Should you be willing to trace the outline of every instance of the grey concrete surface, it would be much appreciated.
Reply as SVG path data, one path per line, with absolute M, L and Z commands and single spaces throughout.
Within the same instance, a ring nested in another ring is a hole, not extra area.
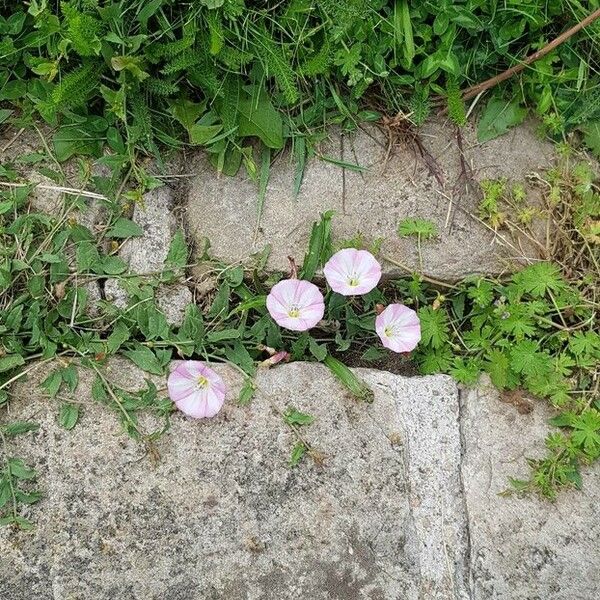
M 462 470 L 470 533 L 472 592 L 473 600 L 592 600 L 600 597 L 600 504 L 600 474 L 596 465 L 583 471 L 583 491 L 571 490 L 560 494 L 554 503 L 535 497 L 519 498 L 515 496 L 501 497 L 497 495 L 508 488 L 508 477 L 527 478 L 529 473 L 525 457 L 541 458 L 544 454 L 544 439 L 548 431 L 547 421 L 553 415 L 546 402 L 526 398 L 518 411 L 513 404 L 502 401 L 502 395 L 487 383 L 463 395 L 462 428 L 464 439 L 464 455 Z
M 28 512 L 38 527 L 31 533 L 0 529 L 0 597 L 7 600 L 51 599 L 238 600 L 372 600 L 422 599 L 525 600 L 590 600 L 600 593 L 597 501 L 600 479 L 593 470 L 584 474 L 584 490 L 564 492 L 555 504 L 534 497 L 498 496 L 507 486 L 507 477 L 527 475 L 526 456 L 541 455 L 549 412 L 542 403 L 526 400 L 529 412 L 522 414 L 485 383 L 476 390 L 461 393 L 448 376 L 407 378 L 384 372 L 359 370 L 376 394 L 373 405 L 359 404 L 344 391 L 323 366 L 293 362 L 259 374 L 257 396 L 248 408 L 235 404 L 241 378 L 228 368 L 219 368 L 231 392 L 221 413 L 214 421 L 194 422 L 175 412 L 170 431 L 155 445 L 161 460 L 153 462 L 142 445 L 123 435 L 116 415 L 90 401 L 91 375 L 83 370 L 76 396 L 84 411 L 81 423 L 69 433 L 56 424 L 56 410 L 35 385 L 48 373 L 43 367 L 26 382 L 14 386 L 9 418 L 40 421 L 40 431 L 20 438 L 14 451 L 38 469 L 45 498 Z M 287 462 L 295 439 L 277 412 L 291 406 L 314 415 L 316 421 L 302 432 L 323 460 L 320 464 L 308 459 L 292 470 Z M 106 374 L 114 384 L 133 391 L 148 377 L 123 359 L 113 359 Z M 165 380 L 150 376 L 161 389 Z M 141 420 L 150 429 L 157 424 Z
M 320 149 L 320 155 L 363 167 L 360 172 L 315 158 L 308 162 L 299 197 L 293 198 L 294 167 L 289 154 L 283 154 L 272 167 L 262 217 L 257 228 L 257 186 L 242 171 L 235 177 L 217 176 L 201 153 L 190 161 L 185 171 L 198 174 L 190 180 L 184 216 L 192 239 L 210 238 L 214 255 L 228 262 L 242 260 L 269 244 L 271 248 L 270 269 L 287 270 L 287 255 L 293 255 L 300 263 L 307 248 L 312 223 L 325 211 L 334 209 L 333 233 L 337 241 L 348 240 L 361 233 L 366 247 L 382 238 L 382 254 L 413 269 L 420 269 L 415 239 L 399 238 L 396 232 L 400 219 L 419 217 L 430 220 L 438 226 L 439 238 L 422 244 L 423 270 L 427 275 L 444 280 L 455 280 L 473 273 L 495 274 L 516 269 L 526 259 L 537 257 L 536 249 L 525 240 L 514 240 L 505 232 L 494 233 L 475 218 L 479 197 L 478 186 L 468 183 L 501 178 L 526 185 L 531 203 L 539 204 L 540 192 L 525 179 L 528 174 L 550 167 L 554 156 L 552 145 L 540 139 L 532 122 L 516 128 L 506 135 L 484 144 L 477 144 L 475 130 L 469 125 L 462 132 L 464 172 L 454 126 L 441 120 L 432 120 L 422 128 L 420 135 L 426 155 L 422 157 L 411 143 L 396 143 L 390 148 L 385 136 L 375 127 L 365 127 L 356 134 L 333 133 Z M 383 272 L 389 276 L 405 272 L 388 261 Z
M 458 412 L 458 391 L 450 379 L 443 376 L 409 379 L 372 371 L 361 372 L 376 394 L 373 405 L 358 404 L 321 366 L 297 363 L 260 373 L 257 396 L 250 406 L 242 409 L 233 401 L 240 380 L 229 368 L 221 371 L 233 393 L 218 419 L 199 423 L 174 414 L 170 432 L 156 445 L 162 459 L 154 466 L 140 445 L 120 434 L 119 420 L 104 407 L 88 405 L 91 377 L 83 371 L 77 397 L 85 402 L 83 420 L 71 433 L 60 429 L 48 401 L 32 386 L 44 376 L 43 368 L 29 382 L 16 387 L 12 415 L 41 421 L 41 430 L 20 440 L 19 449 L 40 471 L 46 498 L 30 511 L 38 526 L 33 533 L 0 532 L 0 597 L 6 600 L 45 599 L 254 599 L 369 599 L 466 598 L 467 567 L 464 508 L 461 501 L 459 469 L 460 440 L 454 423 Z M 274 407 L 292 406 L 315 416 L 315 422 L 303 432 L 310 444 L 323 455 L 322 467 L 308 459 L 292 470 L 287 464 L 295 440 Z M 107 376 L 127 389 L 139 387 L 145 376 L 125 360 L 114 360 Z

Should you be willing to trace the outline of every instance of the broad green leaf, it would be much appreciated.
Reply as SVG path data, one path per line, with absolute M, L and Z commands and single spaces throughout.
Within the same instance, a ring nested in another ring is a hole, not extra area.
M 122 353 L 143 370 L 156 375 L 163 375 L 163 369 L 157 357 L 151 349 L 144 345 L 136 342 L 134 349 L 130 350 L 127 350 Z
M 190 143 L 194 145 L 205 145 L 211 143 L 218 134 L 222 131 L 223 127 L 222 125 L 204 125 L 196 122 L 189 130 L 189 135 Z
M 587 123 L 580 128 L 584 135 L 584 141 L 586 145 L 590 148 L 597 158 L 600 158 L 600 121 L 593 122 Z
M 527 109 L 520 106 L 516 100 L 512 100 L 508 101 L 496 98 L 492 98 L 486 106 L 481 116 L 478 125 L 477 136 L 479 142 L 485 142 L 506 133 L 508 129 L 523 122 L 527 114 Z
M 60 408 L 59 415 L 59 424 L 64 428 L 68 430 L 72 429 L 76 424 L 79 418 L 79 407 L 77 404 L 69 403 L 63 403 Z
M 178 229 L 171 242 L 165 263 L 167 267 L 183 268 L 187 264 L 188 256 L 188 250 L 183 231 Z
M 278 149 L 282 148 L 284 144 L 283 133 L 283 123 L 281 115 L 273 106 L 266 93 L 262 92 L 256 99 L 250 94 L 244 94 L 240 100 L 239 105 L 239 122 L 238 133 L 239 137 L 255 136 L 261 139 L 264 144 L 270 148 Z
M 8 371 L 20 366 L 26 363 L 24 359 L 21 355 L 13 354 L 11 355 L 7 355 L 1 358 L 0 359 L 0 373 Z
M 120 216 L 115 222 L 109 230 L 106 235 L 111 238 L 123 238 L 143 236 L 144 232 L 142 228 L 138 224 L 131 220 Z
M 15 422 L 10 423 L 0 426 L 0 428 L 6 437 L 13 437 L 32 431 L 37 431 L 39 428 L 39 424 L 31 422 L 25 421 Z
M 327 346 L 324 344 L 318 344 L 311 336 L 309 339 L 309 349 L 312 355 L 320 362 L 324 361 L 327 355 Z
M 121 346 L 124 342 L 128 340 L 130 336 L 130 332 L 128 328 L 122 321 L 118 321 L 106 341 L 107 347 L 107 352 L 111 354 L 115 353 Z

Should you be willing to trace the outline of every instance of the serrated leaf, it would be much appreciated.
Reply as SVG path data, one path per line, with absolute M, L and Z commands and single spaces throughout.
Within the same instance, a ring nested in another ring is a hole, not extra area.
M 304 413 L 293 408 L 291 408 L 286 411 L 284 415 L 284 419 L 288 424 L 293 425 L 300 425 L 298 426 L 310 425 L 314 420 L 314 416 Z

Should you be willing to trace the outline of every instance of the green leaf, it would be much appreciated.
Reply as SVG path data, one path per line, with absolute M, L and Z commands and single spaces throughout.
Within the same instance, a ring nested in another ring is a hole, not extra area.
M 597 158 L 600 158 L 600 121 L 593 122 L 587 123 L 580 128 L 584 135 L 584 141 L 586 145 L 590 148 Z
M 184 98 L 181 98 L 171 104 L 170 108 L 171 112 L 177 121 L 188 131 L 192 128 L 198 119 L 206 110 L 206 102 L 195 103 Z
M 480 143 L 482 143 L 497 137 L 507 132 L 509 128 L 519 124 L 523 122 L 527 114 L 527 109 L 521 107 L 516 100 L 507 101 L 496 98 L 492 98 L 485 107 L 478 124 L 477 136 Z
M 22 422 L 16 422 L 10 423 L 0 426 L 0 428 L 4 434 L 8 438 L 23 434 L 32 431 L 37 431 L 39 428 L 39 424 L 31 422 L 24 421 Z
M 61 370 L 61 376 L 63 381 L 71 392 L 75 391 L 78 385 L 79 377 L 77 369 L 75 365 L 71 364 Z
M 330 257 L 332 252 L 331 241 L 331 221 L 335 211 L 328 211 L 322 214 L 319 222 L 313 224 L 309 245 L 308 253 L 305 255 L 301 272 L 301 279 L 312 280 L 318 268 L 324 264 Z
M 238 133 L 239 137 L 255 136 L 259 138 L 268 148 L 280 149 L 284 146 L 283 131 L 283 123 L 281 115 L 273 106 L 269 98 L 261 88 L 260 94 L 257 98 L 248 93 L 244 94 L 240 100 L 238 107 L 240 115 L 239 116 Z
M 412 219 L 405 219 L 401 221 L 398 226 L 398 235 L 404 237 L 413 236 L 417 236 L 423 239 L 429 239 L 438 235 L 437 226 L 432 222 L 425 219 L 416 218 Z
M 128 340 L 130 336 L 130 332 L 128 328 L 122 321 L 118 321 L 106 341 L 107 347 L 107 352 L 110 354 L 114 354 L 121 346 L 124 342 Z
M 318 344 L 311 336 L 309 339 L 309 349 L 311 353 L 318 361 L 323 362 L 327 355 L 327 346 L 324 344 Z
M 87 241 L 82 241 L 77 245 L 76 254 L 76 258 L 77 266 L 80 272 L 96 272 L 100 263 L 100 256 L 95 243 Z
M 22 460 L 13 458 L 8 460 L 8 467 L 12 475 L 16 478 L 22 480 L 33 480 L 36 476 L 36 471 L 26 466 Z
M 171 241 L 168 253 L 165 262 L 166 266 L 176 268 L 183 268 L 187 264 L 188 256 L 188 249 L 185 241 L 185 237 L 182 230 L 178 229 Z
M 63 403 L 60 408 L 58 421 L 60 425 L 64 428 L 68 430 L 72 429 L 76 424 L 79 418 L 79 407 L 77 404 L 69 403 Z
M 128 266 L 124 260 L 118 256 L 110 255 L 112 256 L 106 256 L 102 258 L 101 267 L 104 274 L 109 275 L 118 275 L 123 273 L 127 270 Z
M 419 317 L 421 325 L 421 343 L 430 346 L 435 349 L 441 348 L 449 339 L 449 332 L 448 317 L 445 309 L 441 308 L 435 310 L 431 307 L 424 307 L 419 310 Z
M 222 125 L 207 125 L 196 123 L 189 130 L 189 135 L 190 143 L 194 145 L 206 145 L 212 142 L 217 135 L 222 131 L 223 127 Z
M 547 352 L 539 352 L 539 342 L 531 340 L 523 340 L 514 345 L 510 351 L 510 361 L 511 367 L 515 372 L 524 374 L 530 376 L 540 375 L 551 370 L 551 363 Z
M 545 262 L 540 262 L 529 266 L 513 276 L 513 280 L 519 288 L 535 297 L 542 297 L 548 292 L 557 292 L 565 288 L 566 283 L 555 264 Z
M 50 398 L 52 398 L 56 396 L 62 384 L 62 376 L 61 369 L 56 369 L 50 373 L 41 384 L 41 387 L 46 391 Z
M 283 419 L 290 425 L 297 425 L 301 426 L 306 425 L 310 425 L 314 421 L 314 417 L 306 413 L 301 412 L 291 407 L 285 413 Z
M 207 334 L 206 339 L 207 343 L 214 343 L 227 340 L 238 339 L 241 335 L 239 329 L 226 329 L 219 331 L 214 331 Z
M 110 238 L 126 238 L 143 236 L 144 232 L 142 228 L 138 224 L 131 220 L 123 217 L 119 217 L 105 235 Z
M 487 361 L 485 365 L 486 370 L 489 374 L 493 384 L 500 389 L 510 387 L 513 379 L 510 374 L 510 366 L 509 359 L 501 350 L 491 350 L 487 356 Z
M 303 443 L 299 441 L 295 445 L 292 451 L 290 459 L 290 467 L 294 467 L 298 465 L 306 453 L 307 449 Z
M 93 133 L 82 127 L 64 126 L 59 129 L 53 136 L 53 141 L 55 156 L 59 162 L 63 162 L 75 155 L 86 155 L 99 156 L 101 153 L 101 141 L 97 133 Z
M 25 359 L 20 355 L 14 354 L 10 354 L 0 358 L 0 373 L 8 371 L 25 364 Z
M 238 405 L 244 406 L 250 403 L 254 396 L 256 389 L 256 387 L 252 379 L 247 378 L 244 383 L 240 391 L 238 399 Z
M 134 349 L 125 351 L 122 353 L 143 370 L 156 375 L 163 375 L 164 371 L 162 366 L 158 359 L 152 350 L 146 346 L 136 342 Z
M 367 384 L 345 365 L 341 362 L 328 354 L 323 362 L 337 378 L 357 399 L 370 403 L 374 401 L 374 394 Z

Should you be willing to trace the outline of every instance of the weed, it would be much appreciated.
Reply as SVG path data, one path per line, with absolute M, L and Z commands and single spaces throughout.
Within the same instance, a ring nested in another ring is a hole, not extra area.
M 447 104 L 450 117 L 461 126 L 468 115 L 459 91 L 515 64 L 588 14 L 583 5 L 565 0 L 531 3 L 509 0 L 500 11 L 495 3 L 472 0 L 416 3 L 405 0 L 361 0 L 341 1 L 287 0 L 277 3 L 242 0 L 199 0 L 183 3 L 172 0 L 74 0 L 57 3 L 38 0 L 29 3 L 5 1 L 0 16 L 0 99 L 19 109 L 2 115 L 20 125 L 29 125 L 39 116 L 55 129 L 51 143 L 59 162 L 76 154 L 93 155 L 122 174 L 131 168 L 134 178 L 144 179 L 136 164 L 139 153 L 154 154 L 160 165 L 165 147 L 203 146 L 208 151 L 217 170 L 233 175 L 243 165 L 253 175 L 265 169 L 256 167 L 251 145 L 257 139 L 274 154 L 291 138 L 297 151 L 296 190 L 302 178 L 305 151 L 326 124 L 343 123 L 352 129 L 361 118 L 378 118 L 373 106 L 388 114 L 410 114 L 414 123 L 421 124 L 440 98 Z M 494 91 L 483 110 L 479 131 L 480 139 L 497 136 L 532 112 L 542 118 L 550 134 L 558 138 L 577 129 L 592 149 L 600 148 L 599 128 L 598 25 L 594 23 Z M 102 157 L 102 145 L 109 147 L 111 155 Z

